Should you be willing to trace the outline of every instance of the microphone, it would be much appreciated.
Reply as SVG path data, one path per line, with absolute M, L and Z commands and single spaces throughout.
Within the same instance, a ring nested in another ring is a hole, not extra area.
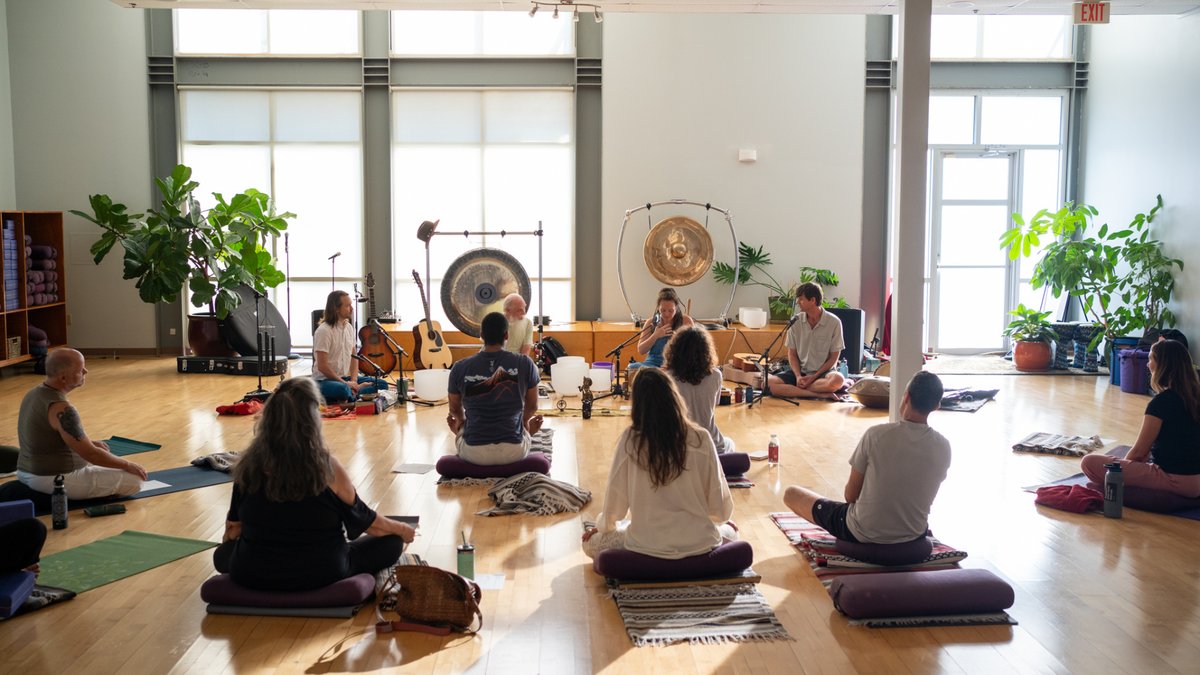
M 339 257 L 342 253 L 340 252 L 336 252 L 336 253 L 332 255 L 327 259 L 331 261 Z
M 799 314 L 794 314 L 790 319 L 786 326 L 784 330 L 790 329 L 797 321 L 799 317 Z

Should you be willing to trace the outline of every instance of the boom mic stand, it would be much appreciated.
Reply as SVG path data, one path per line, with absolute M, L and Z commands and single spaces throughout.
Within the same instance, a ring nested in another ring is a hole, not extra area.
M 641 335 L 641 331 L 637 331 L 631 336 L 605 355 L 606 356 L 615 356 L 614 364 L 616 367 L 615 380 L 609 393 L 601 396 L 594 397 L 593 401 L 615 396 L 626 396 L 627 393 L 620 383 L 620 378 L 623 371 L 621 367 L 621 352 L 623 348 L 627 346 Z
M 764 397 L 769 396 L 788 402 L 795 406 L 799 406 L 799 402 L 787 397 L 775 396 L 770 394 L 768 365 L 769 363 L 769 355 L 779 340 L 792 327 L 799 317 L 799 315 L 795 314 L 761 354 L 759 365 L 761 370 L 761 392 L 757 398 L 757 400 L 751 392 L 751 401 L 747 404 L 747 409 L 752 408 L 755 402 L 760 402 Z
M 379 329 L 382 336 L 396 355 L 397 365 L 399 372 L 397 379 L 397 392 L 398 394 L 397 403 L 405 403 L 410 402 L 432 407 L 435 403 L 427 401 L 416 400 L 409 397 L 406 385 L 400 384 L 406 381 L 404 372 L 403 361 L 403 357 L 409 354 L 396 342 L 392 339 L 386 330 L 384 330 L 377 319 L 372 318 L 368 322 Z

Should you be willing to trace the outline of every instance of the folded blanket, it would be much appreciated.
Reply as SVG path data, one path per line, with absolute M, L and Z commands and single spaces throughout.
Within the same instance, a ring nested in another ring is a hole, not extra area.
M 496 503 L 496 507 L 475 513 L 483 516 L 506 515 L 525 512 L 537 515 L 550 515 L 561 512 L 578 512 L 585 505 L 591 501 L 591 493 L 568 483 L 552 479 L 543 474 L 529 472 L 516 475 L 497 482 L 488 492 L 488 496 Z
M 224 453 L 215 453 L 199 457 L 192 460 L 191 463 L 194 466 L 211 469 L 227 473 L 231 473 L 233 466 L 237 461 L 240 455 L 236 452 L 226 452 Z
M 1098 435 L 1086 437 L 1037 432 L 1029 435 L 1012 446 L 1014 451 L 1074 456 L 1081 457 L 1104 447 L 1104 443 Z

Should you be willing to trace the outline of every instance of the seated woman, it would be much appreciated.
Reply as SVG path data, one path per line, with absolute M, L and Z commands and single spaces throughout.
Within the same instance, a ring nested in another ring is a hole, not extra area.
M 633 369 L 644 367 L 661 367 L 663 363 L 663 354 L 668 341 L 677 329 L 694 326 L 693 320 L 684 314 L 681 302 L 675 290 L 665 286 L 660 290 L 656 302 L 655 314 L 643 327 L 637 349 L 640 354 L 645 354 L 646 358 L 640 362 L 631 362 L 628 368 Z
M 631 425 L 619 438 L 608 480 L 603 509 L 595 525 L 586 529 L 583 535 L 584 553 L 593 558 L 602 550 L 620 548 L 664 559 L 679 559 L 706 553 L 724 542 L 737 538 L 735 526 L 727 520 L 732 516 L 733 504 L 729 489 L 722 477 L 716 453 L 710 435 L 687 419 L 686 406 L 668 375 L 658 369 L 646 369 L 633 381 Z
M 723 436 L 716 424 L 714 412 L 719 399 L 723 380 L 722 371 L 718 368 L 714 344 L 706 329 L 692 327 L 678 332 L 669 342 L 665 351 L 666 369 L 673 379 L 686 405 L 689 419 L 709 433 L 719 454 L 732 452 L 735 446 L 733 440 Z
M 298 377 L 283 381 L 265 404 L 254 438 L 234 468 L 234 484 L 223 543 L 213 553 L 216 571 L 230 574 L 234 582 L 248 588 L 267 591 L 295 591 L 316 589 L 364 572 L 374 573 L 396 563 L 405 542 L 413 541 L 415 529 L 377 514 L 359 499 L 349 475 L 324 444 L 319 408 L 321 397 L 312 378 Z
M 1191 498 L 1200 497 L 1200 383 L 1188 349 L 1179 341 L 1162 339 L 1150 348 L 1149 363 L 1152 387 L 1157 393 L 1147 406 L 1138 437 L 1124 460 L 1104 455 L 1087 455 L 1082 460 L 1082 470 L 1092 482 L 1103 484 L 1106 470 L 1105 463 L 1121 463 L 1125 485 L 1164 491 Z

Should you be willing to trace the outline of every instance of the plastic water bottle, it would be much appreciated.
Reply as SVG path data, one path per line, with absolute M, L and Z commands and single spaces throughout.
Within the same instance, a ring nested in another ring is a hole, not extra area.
M 66 529 L 68 525 L 68 501 L 64 485 L 64 478 L 62 474 L 55 476 L 54 485 L 51 497 L 52 513 L 52 527 L 56 530 Z
M 1109 518 L 1121 518 L 1123 506 L 1123 490 L 1124 484 L 1122 467 L 1120 463 L 1110 463 L 1105 465 L 1106 469 L 1104 484 L 1104 495 L 1103 514 Z
M 849 372 L 848 359 L 842 358 L 837 365 L 837 371 L 844 377 L 848 378 L 850 374 Z
M 768 446 L 768 466 L 775 466 L 779 464 L 779 439 L 777 434 L 771 434 Z

